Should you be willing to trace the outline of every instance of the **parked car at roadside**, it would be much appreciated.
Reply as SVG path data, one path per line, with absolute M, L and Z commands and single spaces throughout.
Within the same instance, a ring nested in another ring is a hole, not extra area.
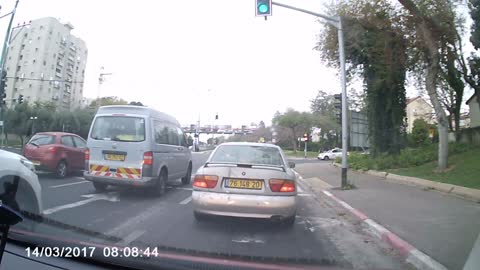
M 34 135 L 24 147 L 23 154 L 26 158 L 30 159 L 37 169 L 54 172 L 57 177 L 62 178 L 66 177 L 71 172 L 83 170 L 85 165 L 85 159 L 86 141 L 76 134 L 60 132 L 42 132 Z

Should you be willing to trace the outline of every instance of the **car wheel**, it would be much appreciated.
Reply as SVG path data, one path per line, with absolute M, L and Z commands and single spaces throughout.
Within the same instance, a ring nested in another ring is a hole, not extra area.
M 329 160 L 329 156 L 326 156 L 322 159 L 328 161 Z
M 159 177 L 158 177 L 154 190 L 155 195 L 160 196 L 164 195 L 166 191 L 167 173 L 165 170 L 162 170 Z
M 191 179 L 192 171 L 192 165 L 193 164 L 189 163 L 186 176 L 181 179 L 182 183 L 182 184 L 186 185 L 190 183 Z
M 93 185 L 96 191 L 99 192 L 103 192 L 107 189 L 108 185 L 103 183 L 93 182 Z
M 58 178 L 65 178 L 67 176 L 68 172 L 68 168 L 67 163 L 63 160 L 61 160 L 57 165 L 55 172 L 55 174 L 57 177 Z
M 206 220 L 206 215 L 198 212 L 196 211 L 194 211 L 194 217 L 196 221 L 202 221 Z

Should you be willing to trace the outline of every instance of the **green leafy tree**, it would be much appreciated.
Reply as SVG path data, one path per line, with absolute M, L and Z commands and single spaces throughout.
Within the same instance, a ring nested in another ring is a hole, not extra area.
M 287 109 L 287 111 L 283 114 L 276 115 L 272 122 L 277 124 L 279 126 L 289 130 L 288 139 L 290 142 L 290 144 L 295 153 L 297 150 L 297 137 L 302 137 L 304 133 L 309 131 L 312 126 L 313 120 L 312 114 L 305 112 L 299 112 L 292 109 Z
M 377 155 L 384 152 L 393 153 L 399 153 L 402 146 L 403 137 L 402 130 L 406 104 L 405 89 L 405 81 L 407 68 L 406 61 L 406 40 L 402 25 L 402 15 L 389 1 L 351 0 L 342 2 L 339 6 L 331 7 L 331 12 L 340 14 L 343 20 L 345 32 L 345 52 L 348 69 L 348 78 L 361 77 L 364 83 L 365 91 L 364 105 L 368 117 L 369 135 L 372 154 Z M 338 41 L 337 30 L 332 26 L 326 26 L 321 34 L 320 42 L 316 48 L 320 51 L 321 57 L 328 65 L 338 67 Z M 358 110 L 362 110 L 363 99 L 361 97 Z
M 430 126 L 425 120 L 421 119 L 416 119 L 413 123 L 412 133 L 410 134 L 411 142 L 412 146 L 416 147 L 421 146 L 428 144 L 429 140 L 429 128 Z
M 102 106 L 113 105 L 126 105 L 129 103 L 121 98 L 114 96 L 111 97 L 102 97 L 99 99 L 94 100 L 90 105 L 90 107 L 97 107 L 99 101 Z
M 8 134 L 13 134 L 17 135 L 20 140 L 22 146 L 24 145 L 24 141 L 26 136 L 30 135 L 30 122 L 29 117 L 32 116 L 31 110 L 30 106 L 26 103 L 17 105 L 12 109 L 10 109 L 5 112 L 5 132 Z

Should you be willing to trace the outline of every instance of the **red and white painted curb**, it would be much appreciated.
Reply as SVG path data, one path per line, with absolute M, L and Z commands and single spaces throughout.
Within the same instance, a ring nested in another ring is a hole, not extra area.
M 350 206 L 350 205 L 334 196 L 333 194 L 325 190 L 321 190 L 324 194 L 335 201 L 349 211 L 358 218 L 364 222 L 373 233 L 375 236 L 391 245 L 394 248 L 403 256 L 407 262 L 413 265 L 418 269 L 439 270 L 447 270 L 447 268 L 399 237 L 384 227 L 380 225 L 360 211 Z

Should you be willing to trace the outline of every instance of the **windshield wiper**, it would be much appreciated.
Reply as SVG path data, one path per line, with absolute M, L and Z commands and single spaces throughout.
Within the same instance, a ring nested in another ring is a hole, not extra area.
M 29 144 L 34 145 L 34 146 L 39 147 L 39 145 L 37 143 L 33 142 L 29 142 Z

